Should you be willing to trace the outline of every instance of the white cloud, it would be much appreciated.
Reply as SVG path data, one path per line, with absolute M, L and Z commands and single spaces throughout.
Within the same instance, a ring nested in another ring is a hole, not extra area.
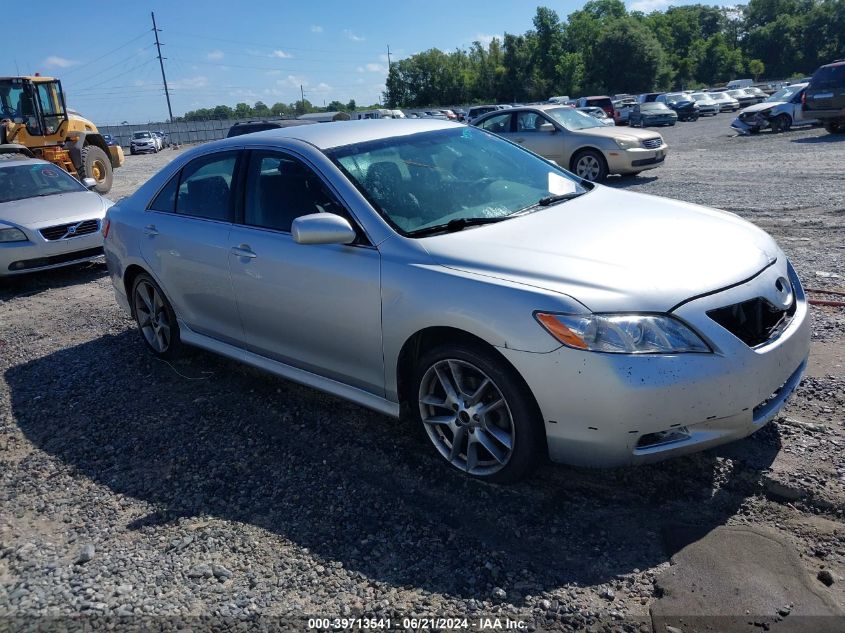
M 363 42 L 366 38 L 362 36 L 358 36 L 349 29 L 345 29 L 343 32 L 347 37 L 349 39 L 356 42 Z
M 311 25 L 310 29 L 312 33 L 322 33 L 323 31 L 323 27 L 319 25 Z
M 293 57 L 292 56 L 292 55 L 282 50 L 276 49 L 270 55 L 270 57 L 284 59 Z
M 204 76 L 190 77 L 192 78 L 178 79 L 169 83 L 170 87 L 181 89 L 192 89 L 204 87 L 208 85 L 208 79 Z
M 283 72 L 280 70 L 268 70 L 265 74 L 269 76 L 272 76 L 279 75 Z
M 207 55 L 207 59 L 214 61 L 215 61 L 223 59 L 224 55 L 225 54 L 221 51 L 220 50 L 216 50 L 209 52 Z
M 381 64 L 373 63 L 368 63 L 365 67 L 367 71 L 372 72 L 387 72 L 387 68 Z
M 65 58 L 57 56 L 48 56 L 42 63 L 49 68 L 67 68 L 75 65 L 79 63 L 78 61 Z
M 297 88 L 301 85 L 305 87 L 309 87 L 309 81 L 304 77 L 290 74 L 284 79 L 280 79 L 276 81 L 277 85 L 286 86 L 296 87 Z
M 494 39 L 498 39 L 500 42 L 503 41 L 503 36 L 500 34 L 491 34 L 477 33 L 471 40 L 480 42 L 484 46 L 488 46 Z
M 628 5 L 631 11 L 640 11 L 644 13 L 648 13 L 666 8 L 671 4 L 671 0 L 636 0 Z

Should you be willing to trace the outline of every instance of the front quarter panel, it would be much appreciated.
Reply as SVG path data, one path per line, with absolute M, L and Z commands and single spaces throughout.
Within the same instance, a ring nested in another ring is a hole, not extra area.
M 533 314 L 537 310 L 574 313 L 587 312 L 585 307 L 566 295 L 482 275 L 447 268 L 434 262 L 417 240 L 396 237 L 381 245 L 382 263 L 382 318 L 384 342 L 386 396 L 397 401 L 397 363 L 402 346 L 415 334 L 430 327 L 449 327 L 471 334 L 498 348 L 545 353 L 562 346 L 535 321 Z

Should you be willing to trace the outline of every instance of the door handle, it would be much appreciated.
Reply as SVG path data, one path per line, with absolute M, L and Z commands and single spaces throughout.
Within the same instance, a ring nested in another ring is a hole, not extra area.
M 144 227 L 143 231 L 145 235 L 150 236 L 155 236 L 159 234 L 159 233 L 156 228 L 155 225 L 151 224 Z
M 250 258 L 251 259 L 257 257 L 256 253 L 253 252 L 248 245 L 243 244 L 238 247 L 232 247 L 231 252 L 238 257 Z

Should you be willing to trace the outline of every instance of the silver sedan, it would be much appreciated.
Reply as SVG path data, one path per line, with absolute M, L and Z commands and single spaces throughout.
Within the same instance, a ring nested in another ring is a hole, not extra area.
M 97 183 L 89 178 L 86 187 L 59 167 L 46 161 L 0 154 L 0 277 L 43 270 L 101 258 L 103 254 L 102 245 L 101 223 L 107 208 L 113 203 L 90 190 Z
M 421 426 L 437 456 L 469 476 L 502 483 L 523 477 L 545 454 L 557 461 L 594 467 L 647 462 L 703 449 L 749 435 L 773 419 L 799 381 L 808 355 L 810 331 L 806 299 L 794 270 L 771 236 L 733 214 L 592 184 L 522 148 L 481 129 L 437 121 L 389 120 L 344 122 L 261 132 L 205 145 L 179 157 L 107 214 L 105 252 L 118 303 L 133 315 L 150 352 L 168 359 L 186 345 L 202 347 Z

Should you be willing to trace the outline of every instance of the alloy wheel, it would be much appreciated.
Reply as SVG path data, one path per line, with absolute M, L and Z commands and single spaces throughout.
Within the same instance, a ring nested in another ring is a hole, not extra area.
M 455 467 L 471 475 L 488 476 L 497 472 L 507 465 L 514 450 L 515 430 L 512 414 L 504 396 L 493 380 L 477 367 L 463 360 L 446 359 L 434 363 L 426 372 L 421 381 L 418 395 L 420 416 L 427 434 L 441 455 Z
M 576 164 L 576 174 L 580 177 L 588 180 L 593 181 L 599 176 L 601 170 L 601 166 L 595 156 L 588 154 L 579 158 Z
M 165 353 L 170 345 L 171 339 L 171 324 L 161 296 L 155 286 L 146 281 L 140 281 L 135 290 L 135 308 L 137 321 L 142 334 L 151 348 L 160 354 Z

